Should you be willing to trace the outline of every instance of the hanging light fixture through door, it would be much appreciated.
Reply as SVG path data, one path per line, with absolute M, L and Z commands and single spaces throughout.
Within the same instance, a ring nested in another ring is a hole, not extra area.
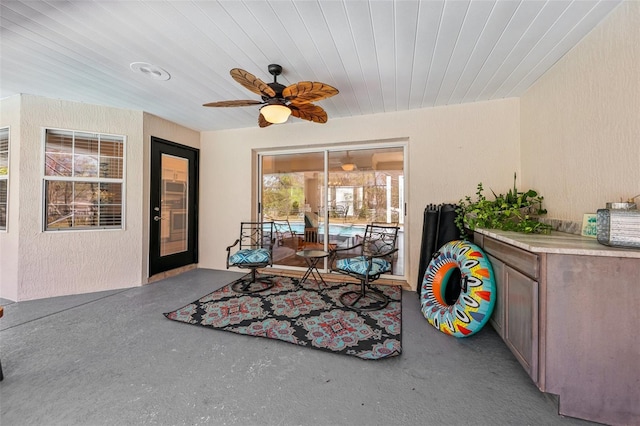
M 348 150 L 346 156 L 342 162 L 341 167 L 343 171 L 345 171 L 349 172 L 354 170 L 356 166 L 349 155 L 349 154 Z

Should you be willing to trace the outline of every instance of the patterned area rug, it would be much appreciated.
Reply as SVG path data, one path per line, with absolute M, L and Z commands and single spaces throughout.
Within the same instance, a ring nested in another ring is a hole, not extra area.
M 179 309 L 164 314 L 168 319 L 248 335 L 280 340 L 299 345 L 358 357 L 369 360 L 385 358 L 400 355 L 401 351 L 401 288 L 397 286 L 375 286 L 389 297 L 390 302 L 386 308 L 378 311 L 360 313 L 344 308 L 338 300 L 339 295 L 348 290 L 357 290 L 360 286 L 356 284 L 328 283 L 319 290 L 315 281 L 309 279 L 300 287 L 296 278 L 276 277 L 274 287 L 261 293 L 247 294 L 236 293 L 227 285 Z

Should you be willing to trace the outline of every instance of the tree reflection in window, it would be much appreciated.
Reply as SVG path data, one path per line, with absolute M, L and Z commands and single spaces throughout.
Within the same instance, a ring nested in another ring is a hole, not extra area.
M 101 228 L 123 228 L 123 189 L 124 137 L 105 134 L 47 129 L 46 133 L 45 150 L 45 174 L 46 230 Z

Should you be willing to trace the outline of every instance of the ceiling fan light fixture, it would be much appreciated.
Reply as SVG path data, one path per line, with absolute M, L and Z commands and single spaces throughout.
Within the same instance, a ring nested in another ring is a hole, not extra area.
M 273 124 L 280 124 L 286 122 L 291 114 L 291 110 L 287 106 L 280 104 L 270 104 L 261 108 L 260 111 L 261 113 L 267 121 Z
M 345 163 L 341 165 L 342 170 L 345 171 L 349 172 L 354 170 L 355 168 L 355 164 L 353 163 Z

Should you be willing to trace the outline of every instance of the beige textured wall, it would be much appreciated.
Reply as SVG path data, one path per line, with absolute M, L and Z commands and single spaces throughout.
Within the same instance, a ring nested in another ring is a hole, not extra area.
M 142 112 L 117 109 L 26 95 L 21 95 L 20 136 L 18 147 L 12 140 L 12 149 L 19 149 L 19 189 L 11 193 L 12 201 L 18 196 L 19 219 L 16 223 L 12 221 L 11 233 L 17 232 L 19 239 L 17 263 L 18 267 L 17 283 L 10 283 L 7 288 L 17 287 L 17 294 L 11 300 L 27 300 L 60 295 L 84 293 L 140 285 L 140 270 L 142 251 L 142 222 L 141 201 L 143 196 L 142 181 L 143 173 Z M 126 230 L 63 232 L 42 232 L 43 190 L 42 180 L 43 172 L 43 130 L 48 127 L 126 135 L 127 139 L 126 154 Z M 12 203 L 10 207 L 13 218 L 17 205 Z M 1 262 L 3 273 L 6 266 L 4 255 Z
M 1 120 L 0 126 L 11 126 L 10 151 L 11 158 L 9 226 L 8 232 L 0 232 L 0 297 L 16 301 L 71 294 L 75 294 L 136 286 L 146 283 L 148 274 L 149 228 L 149 159 L 151 135 L 197 148 L 200 142 L 200 133 L 147 113 L 111 108 L 26 95 L 3 99 L 0 103 Z M 125 229 L 116 231 L 42 232 L 41 212 L 43 207 L 42 180 L 42 130 L 47 127 L 117 134 L 127 136 L 126 173 Z
M 19 236 L 18 230 L 19 210 L 18 186 L 20 171 L 18 166 L 20 158 L 20 111 L 21 99 L 19 95 L 0 101 L 0 127 L 9 127 L 9 176 L 8 199 L 9 207 L 6 231 L 0 231 L 0 298 L 12 300 L 17 300 L 18 288 L 18 258 Z
M 536 83 L 521 99 L 521 133 L 522 155 L 521 162 L 523 183 L 538 190 L 544 195 L 550 218 L 581 222 L 583 213 L 589 213 L 605 207 L 605 203 L 640 194 L 640 1 L 627 1 L 620 6 Z
M 481 181 L 498 191 L 505 191 L 511 186 L 514 171 L 519 171 L 519 101 L 515 99 L 504 100 L 331 120 L 322 125 L 300 121 L 292 117 L 286 125 L 275 125 L 264 129 L 254 128 L 202 133 L 201 150 L 200 267 L 225 269 L 225 247 L 236 240 L 240 221 L 250 219 L 254 207 L 249 196 L 252 190 L 252 151 L 275 147 L 325 145 L 339 143 L 355 143 L 395 139 L 408 141 L 407 199 L 408 215 L 406 223 L 407 249 L 407 278 L 410 285 L 416 287 L 423 213 L 425 206 L 430 203 L 457 202 L 463 195 L 475 193 L 476 184 Z

